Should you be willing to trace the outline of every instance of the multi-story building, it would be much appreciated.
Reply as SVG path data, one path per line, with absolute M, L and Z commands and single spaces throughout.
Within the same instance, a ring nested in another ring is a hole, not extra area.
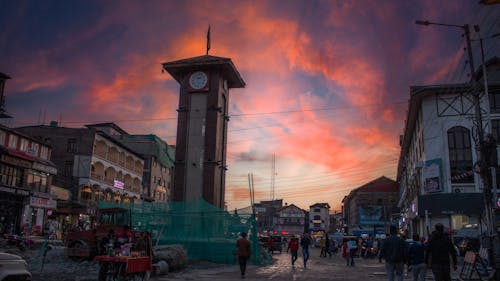
M 77 220 L 91 222 L 96 211 L 98 201 L 132 203 L 139 200 L 142 192 L 142 180 L 144 161 L 140 155 L 110 136 L 119 133 L 127 134 L 122 129 L 115 125 L 104 129 L 98 126 L 88 125 L 84 128 L 73 128 L 59 127 L 56 122 L 51 122 L 51 126 L 29 126 L 15 129 L 34 138 L 51 143 L 53 148 L 51 160 L 56 164 L 59 171 L 58 175 L 54 178 L 54 185 L 71 190 L 72 196 L 71 203 L 66 206 L 58 207 L 57 212 L 67 218 L 68 222 L 74 224 Z
M 141 198 L 146 201 L 165 202 L 171 200 L 171 187 L 172 183 L 175 152 L 175 148 L 171 146 L 154 134 L 142 135 L 131 135 L 122 133 L 117 135 L 116 134 L 110 135 L 115 139 L 138 153 L 144 158 L 144 168 L 142 180 L 144 190 L 141 194 Z M 115 125 L 112 123 L 97 124 L 102 128 Z
M 397 182 L 384 176 L 382 176 L 357 188 L 352 190 L 342 201 L 342 211 L 344 222 L 344 232 L 355 235 L 367 234 L 370 235 L 384 234 L 388 232 L 390 224 L 398 225 L 399 217 L 399 210 L 397 206 L 397 202 L 399 197 L 399 186 Z
M 30 225 L 35 230 L 41 231 L 47 219 L 57 207 L 55 198 L 50 193 L 50 186 L 53 176 L 57 174 L 56 166 L 50 161 L 51 151 L 51 147 L 46 144 L 10 128 L 0 125 L 0 233 L 20 233 L 24 225 Z
M 309 215 L 309 231 L 313 232 L 324 232 L 324 233 L 328 232 L 329 228 L 330 218 L 329 220 L 330 207 L 328 203 L 317 203 L 310 206 Z
M 330 213 L 330 220 L 329 233 L 341 232 L 342 230 L 342 212 L 336 211 L 337 212 Z
M 289 234 L 296 235 L 304 233 L 305 229 L 306 217 L 306 211 L 300 208 L 293 204 L 288 205 L 287 204 L 277 211 L 278 215 L 278 220 L 275 226 L 276 231 L 281 234 Z
M 478 142 L 477 131 L 475 122 L 476 110 L 471 83 L 457 84 L 431 85 L 410 87 L 410 102 L 403 135 L 400 140 L 401 150 L 398 168 L 398 179 L 401 189 L 399 204 L 403 215 L 401 227 L 409 232 L 426 236 L 436 223 L 441 223 L 451 231 L 460 229 L 466 225 L 481 224 L 481 216 L 484 210 L 483 183 L 477 171 L 478 153 L 476 149 Z M 478 81 L 482 118 L 485 135 L 492 134 L 498 145 L 500 138 L 500 60 L 495 58 L 486 63 L 488 82 L 488 94 L 486 96 L 482 71 L 475 76 Z M 495 166 L 498 179 L 498 166 Z M 492 181 L 493 185 L 497 185 L 496 181 Z
M 262 201 L 259 203 L 255 203 L 254 205 L 256 216 L 257 228 L 260 233 L 271 233 L 275 231 L 275 226 L 278 221 L 278 210 L 282 209 L 283 203 L 283 199 L 277 199 L 275 200 L 266 201 Z

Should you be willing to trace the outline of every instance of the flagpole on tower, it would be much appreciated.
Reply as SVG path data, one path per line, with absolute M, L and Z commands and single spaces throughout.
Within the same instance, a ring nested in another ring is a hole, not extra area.
M 207 35 L 207 41 L 206 50 L 206 54 L 207 56 L 210 49 L 211 45 L 210 32 L 210 23 L 208 28 Z

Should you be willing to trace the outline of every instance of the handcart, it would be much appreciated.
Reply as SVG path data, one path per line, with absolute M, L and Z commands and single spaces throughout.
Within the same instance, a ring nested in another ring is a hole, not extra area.
M 149 277 L 152 270 L 152 262 L 151 257 L 147 256 L 143 257 L 119 256 L 109 257 L 111 256 L 97 256 L 93 259 L 100 262 L 99 276 L 98 281 L 145 281 L 149 280 Z

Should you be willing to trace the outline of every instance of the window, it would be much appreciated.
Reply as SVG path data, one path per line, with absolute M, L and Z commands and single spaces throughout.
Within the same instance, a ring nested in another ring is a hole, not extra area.
M 490 105 L 491 113 L 500 113 L 500 92 L 496 91 L 497 92 L 490 92 L 488 96 L 489 96 Z
M 18 168 L 13 166 L 4 164 L 2 163 L 0 166 L 0 177 L 1 183 L 8 186 L 12 186 L 23 187 L 23 176 L 24 174 L 23 169 Z
M 39 148 L 39 144 L 37 143 L 32 142 L 31 145 L 31 149 L 30 149 L 33 155 L 38 156 Z
M 495 139 L 497 144 L 500 144 L 500 119 L 493 119 L 495 120 L 491 120 L 492 128 L 492 134 L 494 138 Z
M 9 136 L 9 140 L 8 147 L 11 148 L 15 148 L 15 149 L 17 148 L 18 136 L 16 135 L 10 134 Z
M 77 140 L 74 138 L 69 138 L 67 141 L 67 152 L 73 153 L 77 152 Z
M 314 220 L 321 220 L 321 216 L 317 215 L 315 215 L 314 218 Z
M 49 160 L 48 156 L 49 157 L 48 147 L 44 146 L 42 146 L 41 149 L 41 153 L 40 157 L 44 159 Z
M 20 146 L 20 150 L 24 152 L 27 152 L 28 150 L 29 144 L 29 140 L 24 138 L 21 138 Z
M 1 145 L 5 146 L 6 134 L 6 132 L 4 131 L 0 131 L 0 145 Z
M 472 155 L 470 135 L 470 131 L 466 128 L 458 126 L 451 128 L 448 132 L 448 145 L 450 165 L 450 169 L 451 183 L 473 183 L 474 179 Z
M 47 176 L 46 174 L 35 172 L 29 172 L 28 175 L 27 180 L 27 184 L 33 191 L 46 193 L 48 191 Z
M 319 208 L 315 208 L 314 211 L 315 212 L 320 212 L 320 209 Z
M 72 174 L 73 162 L 71 161 L 65 161 L 65 164 L 63 174 L 64 177 L 68 177 L 72 176 Z M 94 169 L 93 165 L 92 167 L 92 171 Z

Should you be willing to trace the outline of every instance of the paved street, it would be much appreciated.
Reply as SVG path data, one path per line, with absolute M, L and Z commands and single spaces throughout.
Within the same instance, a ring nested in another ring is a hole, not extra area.
M 303 268 L 300 249 L 295 269 L 291 267 L 290 255 L 285 252 L 272 255 L 276 262 L 270 265 L 261 267 L 251 265 L 247 270 L 246 280 L 317 280 L 364 280 L 369 279 L 370 281 L 387 280 L 385 274 L 384 263 L 379 263 L 377 259 L 365 259 L 357 258 L 355 267 L 347 267 L 344 260 L 339 254 L 331 258 L 319 258 L 319 249 L 313 247 L 307 269 Z M 165 280 L 241 280 L 238 266 L 226 266 L 208 269 L 190 269 L 170 274 L 164 277 L 157 277 L 153 279 L 158 281 Z M 406 277 L 407 281 L 412 278 Z

